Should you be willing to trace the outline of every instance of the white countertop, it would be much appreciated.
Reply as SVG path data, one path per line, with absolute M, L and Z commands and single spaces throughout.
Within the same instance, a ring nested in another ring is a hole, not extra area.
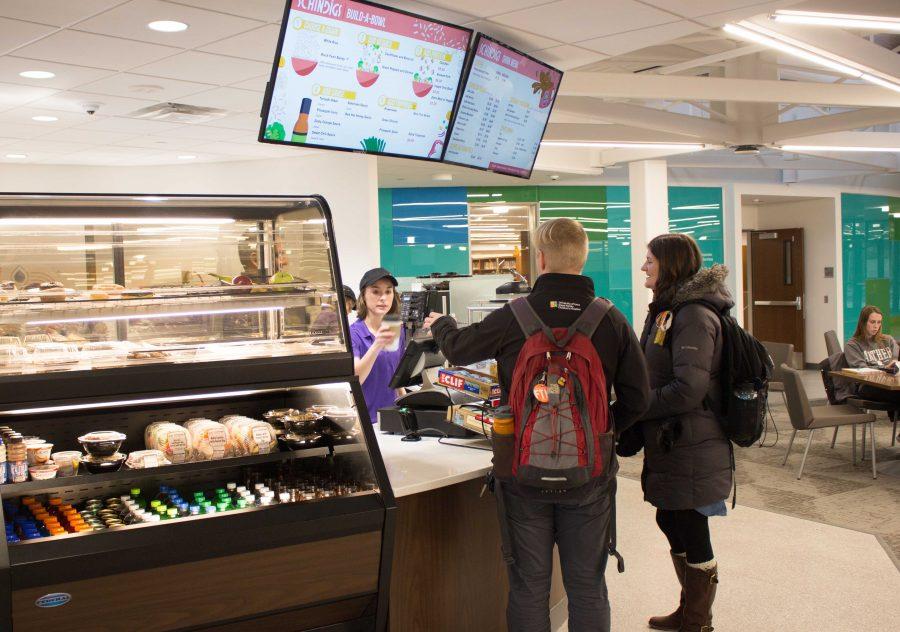
M 375 430 L 380 450 L 395 497 L 400 497 L 432 490 L 481 477 L 491 469 L 492 452 L 488 450 L 477 450 L 438 443 L 438 438 L 434 436 L 423 436 L 420 442 L 401 442 L 401 436 L 382 433 L 376 423 Z M 482 437 L 473 439 L 444 439 L 449 443 L 491 448 L 488 440 Z

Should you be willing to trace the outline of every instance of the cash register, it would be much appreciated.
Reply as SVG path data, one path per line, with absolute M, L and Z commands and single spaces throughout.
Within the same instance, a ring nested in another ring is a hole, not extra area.
M 411 388 L 411 392 L 399 398 L 394 406 L 383 408 L 378 411 L 381 431 L 404 435 L 406 440 L 417 440 L 419 431 L 427 429 L 438 430 L 447 436 L 459 438 L 474 436 L 472 431 L 447 421 L 448 409 L 452 406 L 479 402 L 479 397 L 433 384 L 428 374 L 430 369 L 435 370 L 446 362 L 431 337 L 426 339 L 411 339 L 390 383 L 390 388 Z

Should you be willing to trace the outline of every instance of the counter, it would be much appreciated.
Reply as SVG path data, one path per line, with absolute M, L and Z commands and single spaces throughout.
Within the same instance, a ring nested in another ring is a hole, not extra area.
M 490 492 L 480 495 L 484 476 L 491 468 L 491 452 L 438 443 L 437 437 L 425 437 L 419 442 L 402 442 L 400 436 L 381 433 L 376 426 L 378 444 L 398 506 L 390 596 L 389 623 L 391 632 L 457 632 L 462 629 L 483 632 L 506 631 L 505 610 L 508 586 L 505 564 L 501 556 L 496 504 Z M 558 629 L 566 618 L 566 603 L 557 558 L 555 558 L 550 602 L 552 629 Z M 489 443 L 482 438 L 445 440 L 449 443 L 489 449 Z

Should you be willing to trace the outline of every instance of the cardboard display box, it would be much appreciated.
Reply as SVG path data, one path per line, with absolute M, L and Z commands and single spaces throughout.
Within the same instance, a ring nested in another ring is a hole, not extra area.
M 452 369 L 441 369 L 438 373 L 438 385 L 471 394 L 486 400 L 499 401 L 500 395 L 500 387 L 495 378 L 489 375 L 469 370 L 456 368 Z

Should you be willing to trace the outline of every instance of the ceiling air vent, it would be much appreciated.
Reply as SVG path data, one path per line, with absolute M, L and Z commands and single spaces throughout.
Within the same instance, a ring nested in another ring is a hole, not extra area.
M 127 117 L 145 120 L 161 121 L 175 123 L 203 123 L 221 118 L 228 114 L 227 110 L 222 109 L 167 102 L 153 105 L 131 112 Z
M 755 145 L 749 144 L 747 145 L 737 145 L 732 147 L 734 153 L 740 155 L 756 155 L 760 153 L 760 145 Z

